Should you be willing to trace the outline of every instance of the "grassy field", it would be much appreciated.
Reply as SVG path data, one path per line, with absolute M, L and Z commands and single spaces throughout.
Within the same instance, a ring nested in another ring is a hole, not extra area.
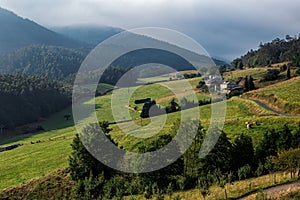
M 138 81 L 142 83 L 148 83 L 160 81 L 167 81 L 169 80 L 169 76 L 155 76 L 157 77 L 143 78 L 139 78 Z
M 71 152 L 71 147 L 70 145 L 75 134 L 74 127 L 64 128 L 64 129 L 49 131 L 44 133 L 32 135 L 27 135 L 22 137 L 18 137 L 15 141 L 7 141 L 8 145 L 10 142 L 23 144 L 22 146 L 10 151 L 1 152 L 0 161 L 0 190 L 9 187 L 23 183 L 27 182 L 33 178 L 41 177 L 48 173 L 61 168 L 67 167 L 68 163 L 68 158 Z
M 263 77 L 266 73 L 267 72 L 267 68 L 263 67 L 265 68 L 252 68 L 241 70 L 237 70 L 230 72 L 228 72 L 224 73 L 224 79 L 227 80 L 236 80 L 241 77 L 251 76 L 255 79 L 259 79 L 259 80 L 263 78 Z
M 290 128 L 295 129 L 300 121 L 298 117 L 290 118 L 277 116 L 273 114 L 273 113 L 262 108 L 252 101 L 235 97 L 227 101 L 226 119 L 224 126 L 224 131 L 231 139 L 237 134 L 245 133 L 253 138 L 254 145 L 257 145 L 262 138 L 264 133 L 271 128 L 278 128 L 287 123 Z M 114 140 L 118 142 L 122 146 L 126 149 L 131 151 L 135 151 L 138 146 L 138 144 L 143 143 L 151 142 L 151 140 L 144 140 L 133 137 L 126 134 L 115 125 L 114 124 L 111 134 Z M 200 119 L 202 124 L 206 129 L 209 126 L 211 118 L 211 106 L 209 105 L 199 107 L 200 111 Z M 168 115 L 165 127 L 161 127 L 161 129 L 157 135 L 161 135 L 170 132 L 171 127 L 173 121 L 180 118 L 179 113 L 172 113 Z M 258 124 L 250 129 L 247 129 L 245 123 L 248 122 L 255 122 Z M 124 123 L 123 126 L 130 126 L 130 123 Z M 140 120 L 134 121 L 140 126 Z M 147 131 L 147 128 L 144 130 Z
M 63 116 L 67 113 L 71 113 L 71 108 L 68 108 L 55 114 L 41 124 L 47 130 L 43 133 L 22 135 L 8 140 L 1 141 L 0 145 L 4 146 L 17 143 L 24 144 L 22 146 L 10 151 L 0 153 L 0 190 L 27 182 L 33 178 L 41 177 L 48 173 L 68 166 L 68 158 L 71 152 L 70 145 L 75 134 L 76 133 L 72 121 L 64 121 Z M 274 114 L 260 107 L 251 101 L 235 97 L 227 101 L 226 119 L 225 124 L 224 131 L 231 137 L 242 132 L 252 136 L 256 145 L 262 136 L 267 129 L 282 126 L 285 122 L 292 128 L 298 126 L 299 118 L 290 118 L 274 116 Z M 144 98 L 148 97 L 156 99 L 160 104 L 165 104 L 175 96 L 169 88 L 159 85 L 147 85 L 136 90 L 129 102 L 133 106 L 133 101 L 138 98 Z M 126 149 L 135 151 L 140 143 L 145 142 L 145 140 L 124 134 L 116 125 L 113 125 L 112 137 L 122 146 Z M 103 120 L 114 121 L 111 111 L 111 95 L 108 95 L 95 98 L 98 119 Z M 162 128 L 158 135 L 170 133 L 173 121 L 180 118 L 179 113 L 172 113 L 167 116 L 166 124 Z M 211 105 L 199 107 L 201 116 L 201 123 L 207 128 L 210 122 Z M 245 127 L 245 122 L 253 122 L 254 120 L 258 125 L 249 130 Z M 199 82 L 199 78 L 189 80 L 193 87 Z M 198 98 L 209 98 L 208 94 L 197 93 Z M 130 110 L 132 116 L 138 118 L 139 113 Z M 141 123 L 145 124 L 150 123 L 150 119 L 146 119 Z M 134 121 L 137 125 L 141 125 L 140 119 Z M 157 139 L 155 136 L 150 138 L 147 142 Z M 128 92 L 126 88 L 122 92 Z M 91 105 L 92 101 L 86 103 Z M 125 126 L 130 124 L 123 123 Z M 178 80 L 177 83 L 182 84 Z
M 142 83 L 149 83 L 161 81 L 169 81 L 171 75 L 182 74 L 180 75 L 189 74 L 195 74 L 199 73 L 195 70 L 190 70 L 186 71 L 176 72 L 172 73 L 159 76 L 156 76 L 148 78 L 139 78 L 138 81 Z
M 285 101 L 294 102 L 300 102 L 300 95 L 296 95 L 299 91 L 300 81 L 300 77 L 297 77 L 292 79 L 276 84 L 251 92 L 249 93 L 256 93 L 270 95 L 268 94 L 273 94 L 279 98 Z
M 266 74 L 268 70 L 273 69 L 277 69 L 279 70 L 278 66 L 280 66 L 284 64 L 285 63 L 279 63 L 277 64 L 273 64 L 275 65 L 271 68 L 267 67 L 263 67 L 249 68 L 241 70 L 237 70 L 229 72 L 224 73 L 223 78 L 224 76 L 224 80 L 230 81 L 234 81 L 235 82 L 241 78 L 245 78 L 247 76 L 252 76 L 255 81 L 255 86 L 258 88 L 263 88 L 286 80 L 286 71 L 280 71 L 279 76 L 276 80 L 270 81 L 260 81 L 264 79 L 264 75 Z M 291 75 L 292 77 L 296 76 L 296 69 L 291 68 Z
M 292 79 L 282 82 L 263 88 L 249 92 L 243 95 L 245 96 L 245 97 L 253 99 L 257 99 L 268 105 L 270 107 L 281 112 L 293 115 L 299 115 L 300 113 L 300 98 L 299 91 L 300 81 L 300 77 L 297 77 Z

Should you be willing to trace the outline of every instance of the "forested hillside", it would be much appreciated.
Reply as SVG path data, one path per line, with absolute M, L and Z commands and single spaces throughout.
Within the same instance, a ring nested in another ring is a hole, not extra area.
M 59 80 L 63 80 L 70 75 L 73 77 L 78 70 L 82 62 L 91 50 L 91 48 L 69 49 L 69 48 L 50 46 L 30 46 L 18 50 L 12 53 L 5 55 L 0 55 L 0 73 L 32 75 L 40 75 L 49 77 L 50 79 Z M 111 65 L 112 67 L 108 69 L 102 79 L 103 83 L 115 84 L 120 77 L 130 68 L 144 64 L 151 63 L 158 63 L 167 65 L 179 71 L 191 69 L 194 69 L 192 65 L 184 59 L 177 55 L 166 51 L 151 49 L 142 49 L 144 50 L 134 51 L 124 55 L 115 60 Z M 214 60 L 217 65 L 227 64 L 218 60 Z M 95 77 L 95 73 L 90 73 L 91 77 Z M 146 78 L 149 74 L 144 75 Z M 152 72 L 148 70 L 148 73 Z M 151 77 L 154 74 L 150 74 Z
M 233 68 L 243 68 L 243 66 L 248 67 L 252 67 L 265 66 L 273 64 L 278 63 L 289 61 L 292 66 L 300 66 L 300 37 L 292 37 L 287 35 L 285 39 L 281 39 L 277 38 L 270 42 L 263 44 L 261 43 L 258 50 L 251 50 L 241 57 L 236 59 L 232 63 Z
M 61 80 L 67 76 L 71 74 L 76 73 L 89 50 L 85 49 L 69 49 L 61 47 L 47 46 L 31 46 L 29 47 L 25 47 L 7 55 L 0 56 L 0 73 L 6 73 L 13 74 L 15 73 L 29 75 L 42 75 L 47 76 L 52 79 Z
M 53 113 L 58 111 L 70 104 L 70 93 L 65 90 L 62 86 L 56 82 L 50 81 L 43 77 L 25 77 L 17 75 L 0 75 L 0 124 L 5 126 L 5 128 L 12 128 L 19 125 L 27 123 L 36 121 L 41 117 L 46 117 Z

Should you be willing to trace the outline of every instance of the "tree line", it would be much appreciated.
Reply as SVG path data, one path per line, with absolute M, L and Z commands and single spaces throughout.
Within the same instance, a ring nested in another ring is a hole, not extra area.
M 145 198 L 156 197 L 162 200 L 165 193 L 171 195 L 174 191 L 198 188 L 205 197 L 209 192 L 209 187 L 213 185 L 217 185 L 223 188 L 226 197 L 226 183 L 230 183 L 235 180 L 240 180 L 273 172 L 276 170 L 292 170 L 294 175 L 297 168 L 297 161 L 299 165 L 299 155 L 297 155 L 300 142 L 300 126 L 293 131 L 286 125 L 276 130 L 270 130 L 265 133 L 263 139 L 256 148 L 253 145 L 252 138 L 244 134 L 240 134 L 231 139 L 222 131 L 216 129 L 211 132 L 220 135 L 219 139 L 211 152 L 204 158 L 199 158 L 198 153 L 207 131 L 196 121 L 192 121 L 183 125 L 187 131 L 193 126 L 198 126 L 198 130 L 193 142 L 188 149 L 180 158 L 170 165 L 157 171 L 141 174 L 125 174 L 109 168 L 94 158 L 85 148 L 77 135 L 73 142 L 72 147 L 73 151 L 69 160 L 69 171 L 73 180 L 77 183 L 75 194 L 76 198 L 81 199 L 109 199 L 113 198 L 120 199 L 125 195 L 129 196 L 131 195 L 142 194 Z M 179 122 L 175 121 L 172 130 L 169 134 L 161 135 L 155 140 L 148 140 L 142 143 L 139 143 L 138 150 L 141 153 L 152 151 L 162 148 L 172 140 L 172 131 L 176 131 L 179 126 Z M 98 134 L 94 123 L 83 129 L 83 135 L 93 138 L 93 135 Z M 107 122 L 101 122 L 100 124 L 109 140 L 117 145 L 109 135 L 110 130 Z M 114 159 L 113 155 L 108 155 L 107 159 Z M 290 164 L 292 158 L 294 163 Z
M 252 49 L 242 56 L 233 60 L 231 64 L 233 68 L 238 69 L 243 69 L 244 66 L 249 67 L 267 66 L 272 64 L 289 61 L 291 65 L 296 67 L 300 66 L 300 37 L 294 36 L 296 37 L 291 37 L 290 35 L 286 35 L 285 39 L 276 38 L 270 42 L 260 44 L 258 50 L 252 50 Z
M 151 116 L 155 116 L 176 112 L 178 111 L 196 107 L 203 105 L 209 104 L 211 103 L 211 99 L 205 100 L 207 99 L 201 100 L 200 100 L 197 102 L 190 101 L 185 98 L 184 97 L 181 101 L 181 105 L 178 104 L 174 98 L 170 101 L 166 107 L 162 107 L 155 102 L 157 101 L 150 99 L 152 98 L 147 98 L 145 102 L 144 103 L 140 116 L 142 118 L 148 118 Z

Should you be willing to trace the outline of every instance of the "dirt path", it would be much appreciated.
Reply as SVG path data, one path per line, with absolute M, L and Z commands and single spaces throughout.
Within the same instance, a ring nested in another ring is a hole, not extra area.
M 286 114 L 273 109 L 268 106 L 264 103 L 256 99 L 247 98 L 243 97 L 241 97 L 242 99 L 249 100 L 254 102 L 261 107 L 279 116 L 290 117 L 298 117 L 300 116 Z
M 253 101 L 260 106 L 265 109 L 279 116 L 284 116 L 286 117 L 291 116 L 277 111 L 269 107 L 265 104 L 261 102 L 262 101 L 247 99 Z
M 280 185 L 268 188 L 268 189 L 263 190 L 264 193 L 268 195 L 266 196 L 274 195 L 275 193 L 279 193 L 283 191 L 289 191 L 294 189 L 294 190 L 296 189 L 297 191 L 300 190 L 300 181 L 296 181 L 296 182 L 284 184 L 285 185 Z M 252 194 L 248 196 L 238 199 L 240 200 L 246 200 L 255 199 L 257 193 L 253 193 L 255 194 Z
M 300 181 L 296 181 L 298 182 L 290 183 L 286 184 L 273 187 L 269 188 L 263 191 L 266 193 L 269 194 L 282 191 L 283 190 L 288 190 L 290 188 L 298 187 L 300 190 Z

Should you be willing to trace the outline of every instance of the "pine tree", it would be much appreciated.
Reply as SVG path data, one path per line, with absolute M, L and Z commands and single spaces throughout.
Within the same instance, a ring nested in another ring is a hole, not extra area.
M 255 86 L 252 76 L 250 76 L 248 82 L 248 86 L 249 90 L 254 90 L 255 88 Z
M 92 144 L 97 141 L 94 136 L 98 134 L 103 134 L 98 132 L 98 124 L 91 124 L 83 129 L 82 137 L 80 139 L 78 133 L 71 144 L 73 150 L 69 159 L 69 169 L 71 176 L 73 180 L 77 181 L 81 180 L 82 181 L 90 177 L 91 173 L 93 177 L 96 177 L 103 172 L 106 177 L 110 177 L 113 173 L 113 170 L 103 164 L 91 155 L 91 153 L 87 150 L 82 141 L 83 139 L 85 144 L 90 140 L 90 145 L 94 145 L 95 148 L 99 148 L 100 152 L 102 147 Z M 108 128 L 108 122 L 100 122 L 100 126 L 102 130 L 106 135 L 111 142 L 113 142 L 108 134 L 112 130 Z M 114 159 L 112 157 L 107 159 Z
M 290 66 L 288 66 L 287 71 L 287 79 L 290 79 L 291 77 Z
M 244 87 L 245 91 L 249 91 L 249 85 L 248 76 L 245 77 Z
M 291 131 L 287 125 L 286 123 L 282 128 L 278 130 L 279 137 L 277 143 L 277 148 L 282 150 L 286 150 L 290 148 L 291 148 L 292 144 L 293 135 L 292 135 Z
M 251 137 L 244 134 L 241 134 L 234 139 L 232 151 L 233 159 L 234 157 L 232 164 L 232 170 L 236 171 L 240 168 L 246 165 L 254 166 L 254 149 Z

